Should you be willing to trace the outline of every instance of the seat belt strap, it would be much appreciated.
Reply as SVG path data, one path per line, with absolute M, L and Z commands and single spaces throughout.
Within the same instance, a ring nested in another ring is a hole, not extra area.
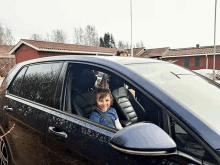
M 107 115 L 100 111 L 96 109 L 95 109 L 100 115 L 101 113 L 101 117 L 102 116 L 111 124 L 116 128 L 115 124 Z

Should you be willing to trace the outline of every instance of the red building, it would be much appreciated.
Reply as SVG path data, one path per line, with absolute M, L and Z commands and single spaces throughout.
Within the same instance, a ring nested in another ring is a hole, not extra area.
M 16 63 L 20 63 L 20 62 L 32 59 L 50 56 L 63 55 L 87 55 L 108 56 L 112 56 L 116 54 L 117 49 L 113 48 L 97 47 L 80 45 L 59 43 L 42 41 L 30 40 L 22 39 L 10 50 L 9 54 L 15 54 Z M 178 65 L 186 67 L 193 70 L 204 69 L 213 69 L 213 60 L 214 46 L 206 46 L 200 47 L 197 43 L 196 47 L 187 48 L 171 49 L 169 47 L 152 49 L 145 49 L 144 47 L 140 48 L 134 48 L 133 53 L 134 57 L 149 58 L 153 58 L 166 61 L 172 62 Z M 220 71 L 220 45 L 216 46 L 215 69 Z M 130 55 L 130 51 L 128 48 L 128 52 Z
M 145 49 L 141 52 L 142 49 L 136 49 L 136 51 L 139 50 L 134 57 L 149 58 L 154 58 L 159 60 L 168 61 L 184 67 L 188 68 L 192 70 L 207 69 L 213 69 L 213 62 L 214 46 L 209 46 L 199 47 L 199 45 L 195 46 L 197 47 L 186 48 L 174 49 L 170 49 L 169 47 L 161 48 L 149 49 Z M 220 45 L 218 45 L 217 47 L 216 45 L 215 62 L 215 68 L 216 70 L 220 70 Z
M 117 49 L 113 48 L 96 47 L 90 46 L 79 45 L 50 42 L 42 41 L 30 40 L 22 39 L 10 50 L 9 54 L 14 54 L 16 59 L 16 63 L 19 63 L 27 60 L 44 57 L 50 56 L 63 55 L 87 55 L 106 56 L 112 56 L 116 53 Z
M 167 61 L 172 60 L 170 61 L 175 61 L 174 63 L 188 68 L 192 70 L 205 69 L 213 69 L 213 60 L 214 48 L 213 46 L 209 46 L 199 47 L 199 45 L 196 46 L 198 47 L 190 48 L 172 49 L 168 49 L 170 50 L 166 52 L 166 54 L 161 57 L 162 60 Z M 218 45 L 217 47 L 216 45 L 215 62 L 215 68 L 216 70 L 220 70 L 220 45 Z

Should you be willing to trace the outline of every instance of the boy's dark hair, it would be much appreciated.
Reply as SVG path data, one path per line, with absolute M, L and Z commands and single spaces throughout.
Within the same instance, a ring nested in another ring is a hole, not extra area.
M 113 104 L 113 97 L 110 90 L 109 89 L 97 88 L 94 93 L 95 94 L 94 97 L 94 102 L 97 107 L 97 100 L 100 99 L 99 100 L 104 98 L 105 97 L 109 94 L 110 96 L 110 106 L 114 105 Z M 98 98 L 97 99 L 97 94 L 101 94 L 99 98 Z
M 120 56 L 121 52 L 122 54 L 125 53 L 126 53 L 128 57 L 128 51 L 124 49 L 119 49 L 118 51 L 117 49 L 116 56 Z

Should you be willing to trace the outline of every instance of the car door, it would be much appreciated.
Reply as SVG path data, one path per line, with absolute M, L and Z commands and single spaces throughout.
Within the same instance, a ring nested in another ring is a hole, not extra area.
M 49 114 L 54 105 L 54 95 L 56 88 L 57 79 L 63 64 L 58 62 L 56 63 L 39 63 L 26 66 L 23 67 L 12 82 L 6 92 L 4 106 L 4 116 L 5 130 L 8 131 L 14 124 L 14 129 L 7 136 L 11 150 L 14 162 L 19 165 L 36 164 L 47 164 L 47 152 L 46 137 L 47 125 Z
M 76 68 L 73 70 L 79 72 L 79 69 L 86 69 L 94 71 L 94 73 L 98 71 L 109 74 L 112 74 L 111 70 L 106 70 L 101 67 L 94 66 L 89 64 L 83 64 L 69 63 L 65 74 L 63 91 L 55 97 L 61 98 L 59 100 L 63 100 L 61 106 L 57 106 L 56 110 L 52 110 L 49 118 L 48 125 L 49 134 L 47 142 L 49 148 L 54 148 L 53 152 L 48 154 L 55 159 L 50 159 L 50 164 L 60 163 L 66 164 L 70 164 L 74 162 L 78 161 L 82 162 L 86 164 L 139 164 L 143 163 L 150 164 L 176 164 L 172 161 L 170 161 L 163 157 L 152 157 L 130 155 L 125 153 L 120 152 L 110 146 L 109 142 L 112 137 L 116 134 L 118 130 L 92 121 L 88 118 L 76 113 L 71 105 L 74 104 L 71 95 L 71 88 L 73 88 L 74 84 L 72 81 L 73 77 L 70 76 L 72 71 L 70 69 L 72 65 Z M 81 101 L 87 104 L 87 99 L 82 96 Z M 153 119 L 153 122 L 158 122 L 162 119 Z M 74 66 L 81 66 L 78 68 Z M 83 80 L 81 84 L 84 84 Z M 138 92 L 136 88 L 136 92 Z

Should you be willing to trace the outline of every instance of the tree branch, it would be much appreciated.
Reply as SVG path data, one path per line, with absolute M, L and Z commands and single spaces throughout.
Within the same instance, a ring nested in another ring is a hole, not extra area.
M 5 136 L 12 131 L 15 125 L 14 123 L 10 130 L 6 133 L 4 135 L 0 136 L 0 140 L 1 139 Z

